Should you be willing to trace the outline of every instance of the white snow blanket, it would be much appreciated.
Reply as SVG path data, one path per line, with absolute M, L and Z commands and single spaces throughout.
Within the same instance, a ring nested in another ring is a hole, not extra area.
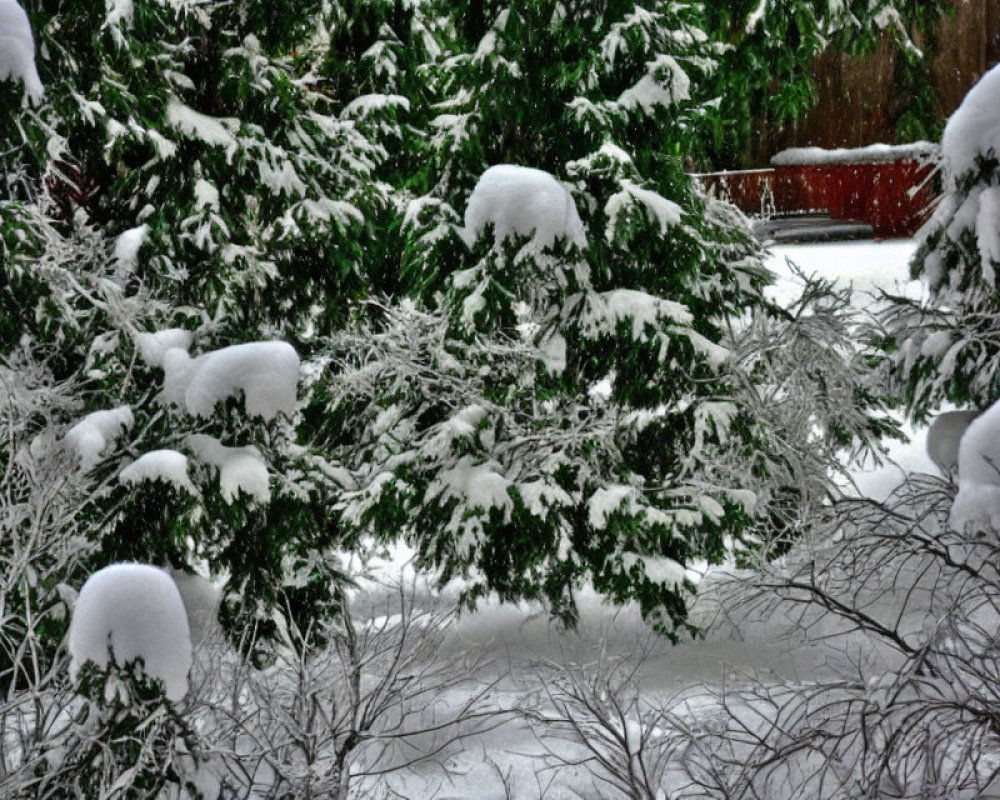
M 32 30 L 25 10 L 14 0 L 0 0 L 0 80 L 9 79 L 22 82 L 26 93 L 32 101 L 37 102 L 43 97 L 44 91 L 35 63 L 35 45 Z
M 970 526 L 977 530 L 994 530 L 1000 533 L 1000 403 L 996 403 L 969 424 L 960 442 L 958 458 L 959 490 L 952 507 L 949 524 L 955 529 L 962 530 Z
M 192 660 L 192 647 L 185 607 L 176 583 L 165 571 L 153 566 L 131 563 L 121 563 L 108 566 L 91 575 L 85 583 L 76 602 L 69 631 L 70 676 L 75 681 L 84 663 L 91 662 L 102 668 L 107 665 L 109 646 L 119 666 L 142 657 L 146 675 L 164 681 L 166 697 L 175 702 L 183 699 L 188 687 L 187 679 Z
M 583 249 L 587 246 L 586 232 L 571 194 L 554 176 L 542 170 L 507 164 L 489 167 L 480 178 L 470 197 L 464 216 L 465 228 L 459 232 L 470 249 L 487 224 L 493 223 L 496 244 L 513 235 L 532 236 L 537 247 L 550 247 L 557 238 L 566 238 Z

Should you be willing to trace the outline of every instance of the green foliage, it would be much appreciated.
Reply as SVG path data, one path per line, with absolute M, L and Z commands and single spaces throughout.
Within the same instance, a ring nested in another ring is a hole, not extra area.
M 706 99 L 715 98 L 705 118 L 703 148 L 693 154 L 717 169 L 742 167 L 750 143 L 797 121 L 814 106 L 818 97 L 813 66 L 818 55 L 830 52 L 858 54 L 870 51 L 885 37 L 892 41 L 898 70 L 895 92 L 902 96 L 917 85 L 919 75 L 926 71 L 924 56 L 914 43 L 915 35 L 931 31 L 950 4 L 941 0 L 914 3 L 909 0 L 853 0 L 835 4 L 820 0 L 741 0 L 727 3 L 703 3 L 707 30 L 712 39 L 729 44 L 711 81 L 702 86 Z M 916 119 L 923 126 L 931 125 L 926 104 L 929 85 L 920 78 L 921 96 L 907 107 L 897 129 L 902 137 L 914 134 Z
M 286 611 L 305 627 L 312 615 L 327 616 L 342 577 L 334 553 L 344 534 L 327 509 L 333 502 L 323 460 L 298 445 L 292 420 L 270 423 L 247 419 L 235 398 L 202 421 L 162 401 L 163 367 L 145 363 L 137 348 L 138 335 L 176 325 L 195 332 L 194 354 L 249 340 L 286 338 L 308 353 L 308 342 L 341 324 L 354 300 L 395 279 L 393 265 L 366 261 L 366 251 L 382 241 L 378 225 L 393 216 L 393 189 L 374 175 L 401 141 L 400 115 L 409 101 L 373 105 L 353 102 L 378 80 L 378 70 L 332 86 L 321 70 L 330 63 L 330 31 L 348 22 L 362 26 L 369 10 L 317 3 L 139 2 L 119 5 L 42 1 L 25 3 L 34 28 L 46 98 L 37 108 L 22 102 L 18 84 L 0 83 L 0 103 L 18 112 L 0 115 L 0 156 L 7 179 L 0 191 L 0 354 L 11 367 L 44 362 L 48 381 L 72 383 L 74 392 L 1 447 L 5 463 L 27 458 L 26 472 L 46 453 L 26 453 L 33 436 L 45 433 L 46 445 L 65 465 L 58 512 L 75 514 L 73 525 L 59 518 L 44 547 L 80 528 L 87 530 L 70 562 L 44 561 L 69 586 L 110 561 L 124 559 L 202 569 L 230 577 L 226 614 L 234 632 Z M 218 469 L 197 461 L 188 436 L 207 433 L 230 447 L 254 448 L 268 476 L 270 500 L 222 491 Z M 135 424 L 116 441 L 106 442 L 95 470 L 76 472 L 76 456 L 60 437 L 88 412 L 128 406 Z M 191 492 L 160 482 L 123 485 L 118 472 L 143 453 L 166 448 L 191 456 Z M 3 544 L 5 559 L 35 541 L 26 525 Z M 115 255 L 123 231 L 140 243 L 134 258 Z M 29 485 L 18 499 L 30 508 L 44 496 Z M 41 611 L 60 608 L 48 583 Z M 26 599 L 16 590 L 7 603 L 21 609 Z M 57 630 L 44 646 L 59 644 Z
M 110 560 L 131 559 L 206 570 L 229 579 L 223 613 L 231 631 L 275 632 L 275 612 L 307 630 L 309 618 L 332 615 L 344 577 L 337 552 L 368 540 L 407 539 L 441 582 L 461 576 L 469 603 L 485 594 L 540 599 L 567 622 L 575 617 L 573 594 L 585 580 L 619 603 L 634 598 L 659 628 L 673 634 L 684 626 L 685 565 L 695 558 L 722 559 L 754 528 L 743 472 L 731 466 L 765 440 L 739 396 L 745 376 L 733 360 L 732 327 L 761 305 L 766 274 L 744 218 L 700 193 L 686 174 L 685 157 L 705 153 L 704 131 L 737 129 L 763 100 L 781 121 L 802 113 L 811 91 L 801 69 L 827 35 L 810 4 L 768 6 L 760 26 L 746 27 L 753 8 L 604 2 L 367 3 L 135 2 L 134 7 L 40 0 L 26 3 L 36 34 L 45 101 L 28 107 L 12 83 L 0 88 L 14 114 L 0 115 L 0 157 L 7 179 L 0 192 L 1 351 L 8 364 L 45 364 L 47 379 L 73 388 L 2 449 L 27 460 L 63 457 L 65 483 L 53 536 L 84 534 L 59 577 L 70 584 Z M 304 362 L 301 413 L 266 421 L 247 416 L 237 392 L 200 418 L 163 394 L 168 377 L 162 363 L 141 355 L 141 334 L 174 326 L 190 333 L 192 358 L 241 341 L 292 341 Z M 502 161 L 546 170 L 564 183 L 587 231 L 587 240 L 537 247 L 529 233 L 497 244 L 491 230 L 464 230 L 461 215 L 483 169 Z M 100 446 L 94 469 L 80 469 L 63 436 L 86 413 L 127 406 L 135 422 Z M 266 474 L 267 492 L 233 491 L 191 436 L 246 453 Z M 121 469 L 154 450 L 172 450 L 188 459 L 187 483 L 121 483 Z M 751 474 L 764 476 L 781 457 L 774 445 Z M 30 451 L 32 437 L 44 432 L 49 450 Z M 42 503 L 46 495 L 32 484 L 24 502 Z M 50 579 L 44 606 L 56 610 Z
M 698 557 L 717 562 L 737 549 L 759 547 L 762 521 L 791 511 L 804 492 L 787 466 L 786 419 L 751 420 L 759 410 L 739 394 L 753 379 L 735 359 L 729 332 L 748 310 L 760 310 L 766 274 L 744 218 L 697 193 L 681 164 L 704 113 L 695 96 L 725 51 L 702 36 L 697 7 L 643 8 L 631 4 L 530 2 L 449 8 L 449 56 L 426 67 L 440 95 L 426 122 L 427 193 L 410 203 L 403 225 L 409 236 L 403 275 L 411 297 L 358 308 L 355 324 L 333 338 L 307 416 L 322 447 L 342 469 L 340 511 L 345 527 L 386 539 L 405 538 L 441 584 L 461 577 L 468 604 L 493 592 L 502 599 L 537 598 L 568 624 L 576 620 L 575 591 L 585 581 L 616 602 L 636 601 L 655 627 L 674 637 L 685 628 L 686 565 Z M 480 230 L 458 227 L 473 185 L 488 165 L 502 162 L 545 169 L 565 181 L 587 231 L 586 246 L 563 238 L 543 247 L 526 231 L 496 242 L 491 223 Z M 851 443 L 874 423 L 876 400 L 841 428 L 831 421 L 829 453 Z M 757 485 L 776 486 L 771 494 L 747 491 L 747 473 Z M 825 488 L 827 462 L 808 476 Z

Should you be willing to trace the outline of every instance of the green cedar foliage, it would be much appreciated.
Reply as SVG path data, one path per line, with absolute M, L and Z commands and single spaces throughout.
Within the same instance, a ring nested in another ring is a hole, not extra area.
M 933 29 L 949 4 L 940 0 L 773 0 L 736 0 L 732 2 L 702 3 L 710 39 L 728 45 L 710 82 L 704 85 L 706 113 L 704 118 L 701 156 L 716 169 L 741 167 L 750 144 L 794 123 L 815 106 L 817 95 L 813 65 L 817 56 L 829 52 L 855 54 L 870 51 L 884 38 L 890 39 L 899 71 L 896 93 L 903 94 L 919 79 L 922 93 L 926 94 L 925 55 L 914 42 Z M 923 94 L 905 108 L 898 129 L 904 138 L 932 125 L 934 113 Z

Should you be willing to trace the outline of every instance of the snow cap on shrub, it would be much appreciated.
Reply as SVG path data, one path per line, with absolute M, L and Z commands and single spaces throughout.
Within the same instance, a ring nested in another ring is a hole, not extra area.
M 43 97 L 44 91 L 35 63 L 35 45 L 32 30 L 25 10 L 14 0 L 0 0 L 0 80 L 22 80 L 27 96 L 36 103 Z
M 81 469 L 88 472 L 99 462 L 102 455 L 122 434 L 125 430 L 131 428 L 134 423 L 133 412 L 129 406 L 122 406 L 112 409 L 92 412 L 66 432 L 65 441 L 79 456 Z
M 186 611 L 176 584 L 166 572 L 154 566 L 131 563 L 119 563 L 103 568 L 89 577 L 81 590 L 75 605 L 69 632 L 68 645 L 71 658 L 70 675 L 75 681 L 84 663 L 91 662 L 102 668 L 107 665 L 109 645 L 117 664 L 121 665 L 142 657 L 146 675 L 164 681 L 166 698 L 178 702 L 188 691 L 187 677 L 192 661 L 192 648 Z
M 161 481 L 172 485 L 179 490 L 197 494 L 197 490 L 188 476 L 188 458 L 183 454 L 170 448 L 146 452 L 119 472 L 119 481 L 126 485 L 136 485 L 144 482 Z
M 272 419 L 279 414 L 291 415 L 296 407 L 300 361 L 295 349 L 288 343 L 280 341 L 266 341 L 234 345 L 206 353 L 193 359 L 181 348 L 168 349 L 163 355 L 164 377 L 163 399 L 183 407 L 193 416 L 206 417 L 211 415 L 217 403 L 242 392 L 247 414 Z
M 169 350 L 176 349 L 187 351 L 192 343 L 192 333 L 183 329 L 173 328 L 154 332 L 139 332 L 134 335 L 135 343 L 143 360 L 147 365 L 155 367 L 163 367 L 165 355 Z
M 554 176 L 542 170 L 507 164 L 489 167 L 481 176 L 469 199 L 464 218 L 465 224 L 462 236 L 468 246 L 472 246 L 487 224 L 492 223 L 497 244 L 512 235 L 532 236 L 539 247 L 551 246 L 557 238 L 566 238 L 583 249 L 587 246 L 586 233 L 572 195 Z

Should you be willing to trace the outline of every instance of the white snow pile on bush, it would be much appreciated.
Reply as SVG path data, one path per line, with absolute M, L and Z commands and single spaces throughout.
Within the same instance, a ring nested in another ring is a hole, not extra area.
M 43 86 L 35 64 L 35 44 L 30 22 L 24 9 L 14 0 L 0 0 L 0 81 L 9 79 L 22 82 L 27 95 L 33 102 L 39 102 L 44 94 Z
M 946 476 L 958 467 L 960 442 L 969 425 L 980 413 L 975 410 L 945 411 L 937 415 L 927 430 L 926 439 L 926 447 L 928 455 L 933 462 Z
M 122 232 L 115 240 L 113 252 L 113 258 L 120 268 L 128 272 L 134 268 L 137 262 L 139 250 L 148 238 L 149 225 L 144 224 Z
M 87 415 L 66 433 L 65 441 L 79 456 L 80 468 L 85 471 L 92 469 L 99 461 L 101 456 L 122 434 L 125 430 L 131 428 L 134 423 L 133 413 L 129 406 L 122 406 L 114 409 L 98 411 Z
M 146 332 L 138 333 L 134 335 L 136 345 L 143 360 L 147 365 L 155 367 L 163 367 L 165 353 L 172 349 L 180 349 L 186 352 L 190 348 L 193 338 L 191 333 L 183 329 L 174 328 L 150 333 Z
M 1000 105 L 997 100 L 1000 95 L 1000 64 L 985 73 L 966 95 L 959 107 L 949 120 L 942 136 L 942 153 L 950 174 L 956 177 L 974 168 L 976 156 L 992 149 L 1000 156 Z
M 188 476 L 188 457 L 176 450 L 162 449 L 148 452 L 121 470 L 119 477 L 120 482 L 126 485 L 134 485 L 146 481 L 162 481 L 193 494 L 198 492 Z
M 165 373 L 162 399 L 186 409 L 193 416 L 206 417 L 211 415 L 217 403 L 242 393 L 247 414 L 270 420 L 280 414 L 291 415 L 296 407 L 300 360 L 295 350 L 288 342 L 268 341 L 233 345 L 192 358 L 186 350 L 179 347 L 166 350 L 162 356 Z
M 108 566 L 91 575 L 85 583 L 75 604 L 68 639 L 71 679 L 76 680 L 83 665 L 92 661 L 101 669 L 107 666 L 109 645 L 117 664 L 122 665 L 138 658 L 143 658 L 145 674 L 164 681 L 166 697 L 175 702 L 183 698 L 188 688 L 187 677 L 192 661 L 192 648 L 186 612 L 179 590 L 170 576 L 158 567 L 132 563 L 121 563 Z
M 258 502 L 264 504 L 268 503 L 271 497 L 269 476 L 263 457 L 255 447 L 227 447 L 213 437 L 202 434 L 188 436 L 187 442 L 197 459 L 203 463 L 216 467 L 219 471 L 220 488 L 224 500 L 231 505 L 242 491 Z
M 978 531 L 990 529 L 1000 532 L 1000 403 L 996 403 L 970 423 L 961 439 L 958 457 L 959 490 L 951 510 L 950 526 L 958 531 L 970 526 Z
M 507 164 L 489 167 L 481 176 L 469 199 L 464 218 L 465 228 L 459 232 L 470 249 L 487 224 L 493 223 L 496 244 L 513 235 L 534 236 L 534 242 L 539 248 L 552 246 L 557 238 L 566 238 L 583 249 L 587 246 L 586 232 L 572 195 L 554 176 L 542 170 Z

